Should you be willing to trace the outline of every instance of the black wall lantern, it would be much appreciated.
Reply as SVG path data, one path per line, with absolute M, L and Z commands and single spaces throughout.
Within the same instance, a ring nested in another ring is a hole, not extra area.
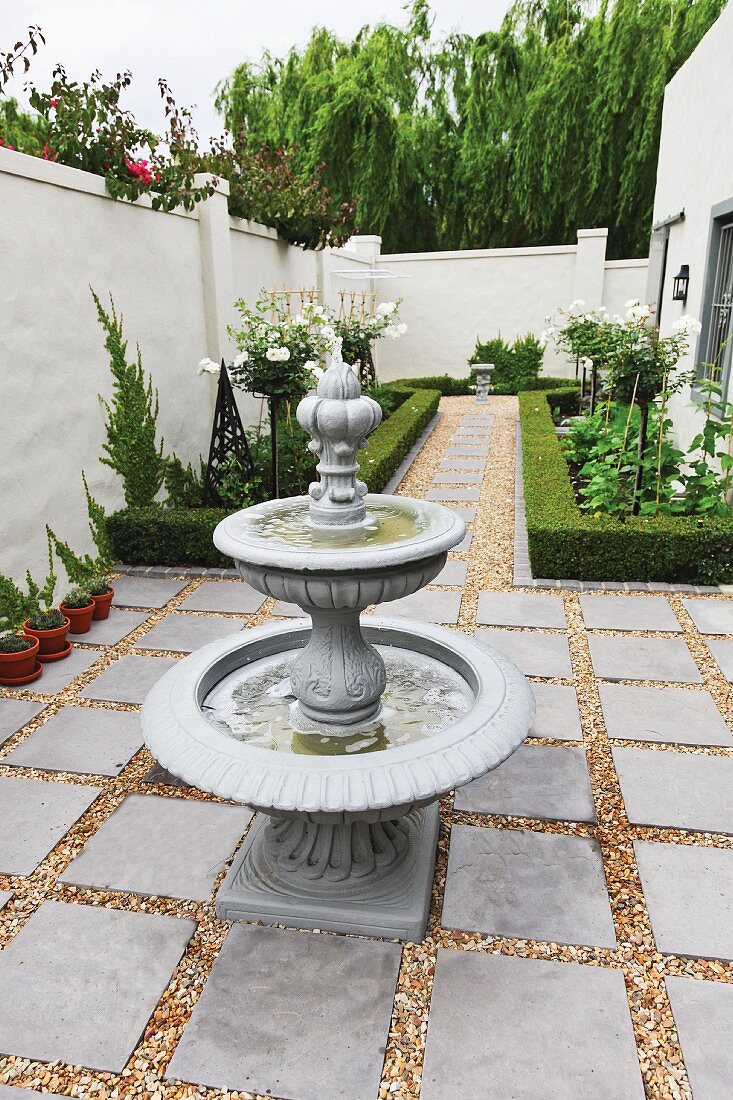
M 673 284 L 673 291 L 672 300 L 677 301 L 686 302 L 688 293 L 689 277 L 689 265 L 682 263 L 679 273 L 674 277 Z

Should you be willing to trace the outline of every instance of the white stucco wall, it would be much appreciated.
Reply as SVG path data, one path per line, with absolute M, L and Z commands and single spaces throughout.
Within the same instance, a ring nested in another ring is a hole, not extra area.
M 509 342 L 530 332 L 538 336 L 546 325 L 545 317 L 580 296 L 590 307 L 604 304 L 613 312 L 618 302 L 642 296 L 646 280 L 646 260 L 610 262 L 605 261 L 606 230 L 580 230 L 577 244 L 553 247 L 481 250 L 380 256 L 379 267 L 399 276 L 379 285 L 379 297 L 402 298 L 401 317 L 408 325 L 408 332 L 399 342 L 382 341 L 379 354 L 379 376 L 384 379 L 435 374 L 464 375 L 478 336 L 483 340 L 500 335 Z M 545 375 L 569 376 L 575 368 L 552 348 L 547 348 L 543 368 Z
M 663 293 L 660 332 L 669 334 L 671 323 L 684 313 L 700 318 L 703 305 L 708 244 L 712 207 L 733 197 L 733 124 L 730 119 L 733 99 L 733 66 L 730 61 L 733 42 L 733 6 L 728 6 L 669 84 L 665 93 L 654 211 L 654 223 L 684 210 L 684 220 L 670 226 L 666 275 Z M 691 400 L 688 388 L 673 399 L 670 407 L 679 444 L 684 448 L 699 429 L 701 418 Z M 691 268 L 687 304 L 671 301 L 672 281 L 684 262 Z M 683 366 L 692 367 L 698 351 L 696 343 Z

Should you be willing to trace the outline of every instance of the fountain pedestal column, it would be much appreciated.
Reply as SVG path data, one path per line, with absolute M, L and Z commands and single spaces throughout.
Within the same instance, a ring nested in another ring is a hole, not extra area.
M 439 824 L 438 804 L 434 802 L 426 808 L 414 809 L 402 816 L 373 820 L 356 819 L 333 823 L 262 815 L 257 818 L 218 893 L 216 902 L 217 916 L 228 921 L 245 920 L 415 941 L 423 938 L 430 901 Z

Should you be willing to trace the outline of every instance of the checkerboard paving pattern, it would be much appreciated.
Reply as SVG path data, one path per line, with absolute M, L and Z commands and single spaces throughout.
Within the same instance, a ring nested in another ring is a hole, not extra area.
M 206 641 L 300 611 L 263 598 L 240 580 L 175 571 L 160 575 L 120 574 L 111 616 L 78 639 L 70 657 L 45 668 L 39 681 L 0 693 L 0 1097 L 43 1095 L 221 1100 L 225 1097 L 372 1100 L 477 1100 L 481 1097 L 692 1100 L 721 1100 L 733 1094 L 729 1033 L 733 1024 L 733 692 L 733 596 L 526 590 L 513 587 L 516 400 L 498 397 L 479 407 L 472 398 L 444 398 L 436 426 L 404 477 L 398 492 L 445 501 L 467 521 L 467 534 L 427 591 L 377 610 L 443 624 L 507 654 L 528 676 L 538 708 L 527 744 L 496 771 L 444 799 L 429 928 L 423 943 L 403 945 L 348 936 L 222 923 L 215 916 L 215 893 L 250 822 L 250 812 L 175 781 L 141 745 L 138 721 L 144 695 L 165 671 Z

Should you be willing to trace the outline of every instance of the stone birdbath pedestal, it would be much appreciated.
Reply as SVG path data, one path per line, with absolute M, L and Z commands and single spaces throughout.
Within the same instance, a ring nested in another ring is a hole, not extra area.
M 494 369 L 494 364 L 475 364 L 472 368 L 472 372 L 475 376 L 476 392 L 476 399 L 477 403 L 485 403 L 488 399 L 490 391 L 491 375 Z
M 216 898 L 220 917 L 410 940 L 422 939 L 427 923 L 438 833 L 438 798 L 501 764 L 524 740 L 533 718 L 534 700 L 524 676 L 511 662 L 455 631 L 404 620 L 359 616 L 365 608 L 414 593 L 435 578 L 445 563 L 448 550 L 462 540 L 466 526 L 456 513 L 434 502 L 369 494 L 358 476 L 357 453 L 382 417 L 378 404 L 362 394 L 358 379 L 337 350 L 316 391 L 299 403 L 298 420 L 311 435 L 319 478 L 306 496 L 271 501 L 242 510 L 219 523 L 213 539 L 219 550 L 233 558 L 243 579 L 268 596 L 296 603 L 310 619 L 271 623 L 204 647 L 175 665 L 151 690 L 142 710 L 143 738 L 158 762 L 187 783 L 259 810 Z

